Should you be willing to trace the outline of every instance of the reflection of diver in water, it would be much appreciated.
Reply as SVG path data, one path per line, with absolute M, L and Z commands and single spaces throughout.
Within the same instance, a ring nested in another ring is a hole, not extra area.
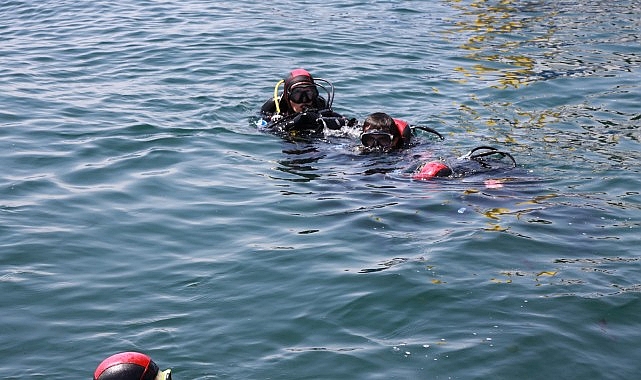
M 306 182 L 320 178 L 320 174 L 316 173 L 319 169 L 316 165 L 326 154 L 322 152 L 316 147 L 312 145 L 306 145 L 306 146 L 283 150 L 283 153 L 288 154 L 287 158 L 277 161 L 280 165 L 275 169 L 280 171 L 295 176 L 287 179 L 293 182 Z
M 428 180 L 437 177 L 449 177 L 453 178 L 467 176 L 473 174 L 507 170 L 516 167 L 516 162 L 513 156 L 509 153 L 487 146 L 480 146 L 473 149 L 464 155 L 452 161 L 431 161 L 423 164 L 417 172 L 412 175 L 412 178 L 416 180 Z
M 273 131 L 289 135 L 304 134 L 321 134 L 325 128 L 336 130 L 340 129 L 344 126 L 351 126 L 357 122 L 354 118 L 350 120 L 333 111 L 332 107 L 334 96 L 334 87 L 332 83 L 324 79 L 314 79 L 309 72 L 303 69 L 297 69 L 290 72 L 287 78 L 278 82 L 275 87 L 273 98 L 266 101 L 261 108 L 262 125 Z M 279 88 L 283 83 L 283 92 L 279 96 Z M 326 99 L 319 94 L 319 89 L 325 93 Z

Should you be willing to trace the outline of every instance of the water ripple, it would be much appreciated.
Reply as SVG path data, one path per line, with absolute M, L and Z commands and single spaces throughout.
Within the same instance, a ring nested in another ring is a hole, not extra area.
M 634 377 L 637 371 L 639 264 L 636 255 L 641 204 L 638 190 L 640 69 L 638 0 L 605 4 L 595 1 L 381 1 L 289 1 L 274 3 L 182 1 L 93 2 L 5 0 L 0 14 L 1 104 L 0 247 L 1 333 L 2 377 L 86 377 L 107 354 L 122 350 L 146 351 L 181 378 L 467 378 L 471 372 L 480 377 L 580 378 Z M 413 147 L 393 155 L 360 154 L 357 130 L 333 134 L 325 139 L 284 139 L 256 128 L 256 112 L 288 70 L 301 66 L 337 85 L 335 110 L 362 120 L 370 112 L 387 111 L 414 124 L 432 126 L 447 137 L 441 142 L 419 134 Z M 491 145 L 513 153 L 518 166 L 456 178 L 417 182 L 410 176 L 426 160 L 443 159 L 451 162 L 478 145 Z

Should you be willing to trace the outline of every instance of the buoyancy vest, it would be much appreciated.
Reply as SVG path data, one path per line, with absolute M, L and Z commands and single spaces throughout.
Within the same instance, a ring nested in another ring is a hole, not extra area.
M 418 173 L 416 173 L 411 177 L 416 180 L 427 180 L 436 177 L 446 177 L 452 175 L 452 169 L 443 162 L 439 161 L 430 161 L 425 164 Z
M 394 118 L 395 125 L 398 130 L 400 135 L 402 138 L 404 144 L 409 144 L 411 139 L 412 133 L 411 128 L 408 122 L 403 120 Z

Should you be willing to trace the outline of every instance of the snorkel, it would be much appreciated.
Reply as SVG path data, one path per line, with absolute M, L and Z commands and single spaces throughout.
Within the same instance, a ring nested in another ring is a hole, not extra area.
M 274 88 L 274 101 L 276 109 L 276 114 L 280 114 L 280 107 L 279 102 L 278 89 L 280 86 L 282 84 L 286 81 L 284 80 L 280 80 L 276 85 Z

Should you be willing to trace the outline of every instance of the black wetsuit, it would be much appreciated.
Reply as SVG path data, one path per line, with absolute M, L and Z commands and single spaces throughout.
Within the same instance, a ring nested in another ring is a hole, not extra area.
M 261 116 L 269 128 L 289 132 L 293 131 L 320 132 L 325 128 L 336 130 L 340 129 L 344 126 L 351 126 L 357 123 L 355 119 L 348 119 L 328 108 L 324 98 L 318 96 L 313 102 L 312 106 L 303 112 L 295 113 L 289 106 L 288 102 L 281 98 L 279 102 L 280 113 L 277 113 L 275 100 L 273 98 L 266 101 L 261 108 Z

